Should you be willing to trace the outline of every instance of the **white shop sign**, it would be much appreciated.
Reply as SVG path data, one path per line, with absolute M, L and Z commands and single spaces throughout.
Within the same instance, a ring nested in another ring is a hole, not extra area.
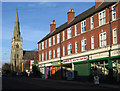
M 52 66 L 52 63 L 48 63 L 46 64 L 44 65 L 46 66 Z
M 111 51 L 111 56 L 120 56 L 120 50 L 113 50 L 115 51 Z
M 83 57 L 75 58 L 73 59 L 63 60 L 63 64 L 71 63 L 74 62 L 78 62 L 88 60 L 88 56 Z

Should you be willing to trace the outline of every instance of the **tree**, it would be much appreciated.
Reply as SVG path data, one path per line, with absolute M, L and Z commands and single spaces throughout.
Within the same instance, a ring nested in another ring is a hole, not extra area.
M 5 71 L 10 72 L 11 71 L 10 64 L 9 63 L 5 63 L 2 67 L 2 68 L 3 73 Z

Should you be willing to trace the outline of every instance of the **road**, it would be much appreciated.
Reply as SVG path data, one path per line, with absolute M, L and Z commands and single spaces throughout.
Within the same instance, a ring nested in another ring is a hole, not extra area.
M 6 91 L 13 90 L 17 91 L 18 89 L 21 90 L 27 90 L 29 89 L 31 91 L 31 90 L 35 91 L 33 90 L 48 89 L 59 89 L 57 90 L 62 89 L 108 89 L 104 87 L 97 87 L 92 84 L 86 84 L 88 83 L 84 84 L 86 83 L 82 84 L 81 82 L 69 81 L 61 80 L 57 80 L 49 79 L 47 80 L 39 78 L 35 78 L 19 77 L 8 77 L 10 78 L 6 77 L 3 77 L 2 80 L 2 88 L 3 90 L 1 91 Z

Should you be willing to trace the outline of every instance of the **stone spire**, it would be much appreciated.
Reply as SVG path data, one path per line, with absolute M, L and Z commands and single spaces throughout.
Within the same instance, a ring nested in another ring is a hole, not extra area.
M 20 39 L 20 33 L 19 24 L 18 13 L 18 9 L 16 9 L 16 17 L 14 30 L 14 39 Z

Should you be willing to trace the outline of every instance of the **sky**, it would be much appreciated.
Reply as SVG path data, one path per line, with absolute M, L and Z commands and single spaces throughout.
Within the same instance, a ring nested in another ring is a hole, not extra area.
M 16 13 L 16 8 L 18 8 L 18 14 L 19 18 L 20 26 L 21 37 L 23 38 L 23 50 L 31 50 L 38 49 L 38 47 L 37 42 L 41 40 L 46 35 L 50 32 L 50 22 L 51 24 L 52 20 L 55 20 L 56 26 L 57 27 L 58 27 L 66 22 L 67 22 L 67 12 L 71 9 L 73 8 L 76 16 L 90 8 L 96 4 L 93 2 L 2 2 L 2 64 L 7 63 L 5 62 L 10 63 L 11 42 L 11 40 L 13 36 L 14 27 L 15 23 Z

